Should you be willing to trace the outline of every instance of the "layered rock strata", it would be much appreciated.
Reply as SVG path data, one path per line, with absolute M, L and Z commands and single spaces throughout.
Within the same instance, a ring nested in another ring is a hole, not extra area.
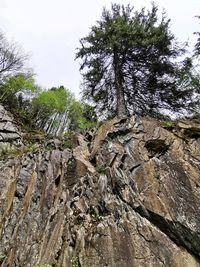
M 173 131 L 163 128 L 160 122 L 150 118 L 138 120 L 133 118 L 114 119 L 104 124 L 95 132 L 84 135 L 77 135 L 77 143 L 75 149 L 68 149 L 63 142 L 43 142 L 35 152 L 27 152 L 15 157 L 11 155 L 0 161 L 0 266 L 18 266 L 34 267 L 46 264 L 58 267 L 161 267 L 196 267 L 200 265 L 200 138 L 199 125 L 181 121 Z
M 13 116 L 6 111 L 2 105 L 0 105 L 0 153 L 1 155 L 3 151 L 7 150 L 12 149 L 13 145 L 16 146 L 17 144 L 19 145 L 23 144 L 21 142 L 21 134 L 19 129 L 14 121 Z

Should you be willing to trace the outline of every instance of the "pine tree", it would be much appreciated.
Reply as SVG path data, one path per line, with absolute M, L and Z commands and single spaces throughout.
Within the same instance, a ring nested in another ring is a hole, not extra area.
M 190 100 L 194 90 L 180 86 L 183 79 L 181 66 L 175 61 L 179 56 L 184 54 L 185 50 L 179 47 L 174 36 L 169 29 L 169 22 L 164 13 L 159 21 L 157 13 L 159 9 L 153 4 L 151 10 L 147 12 L 144 7 L 140 12 L 134 11 L 129 5 L 126 7 L 117 4 L 113 4 L 110 11 L 104 9 L 100 20 L 91 29 L 89 35 L 80 40 L 81 45 L 75 58 L 81 59 L 81 65 L 80 69 L 83 75 L 83 94 L 84 98 L 95 103 L 96 110 L 103 114 L 103 111 L 108 116 L 112 116 L 116 115 L 120 116 L 132 114 L 147 114 L 157 116 L 165 110 L 178 111 L 187 107 L 191 104 Z

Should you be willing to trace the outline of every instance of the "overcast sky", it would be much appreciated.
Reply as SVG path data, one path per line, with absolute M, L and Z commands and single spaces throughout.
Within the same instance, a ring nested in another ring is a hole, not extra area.
M 149 7 L 151 2 L 148 0 L 136 0 L 132 1 L 120 0 L 61 0 L 0 0 L 0 30 L 4 32 L 8 39 L 19 43 L 30 56 L 30 64 L 33 68 L 36 75 L 36 81 L 45 88 L 62 85 L 74 92 L 77 96 L 80 91 L 80 87 L 81 77 L 79 73 L 79 63 L 74 61 L 75 53 L 76 49 L 79 45 L 79 39 L 86 36 L 89 32 L 90 27 L 100 18 L 103 6 L 110 7 L 111 2 L 126 4 L 130 3 L 135 5 L 137 10 L 144 6 Z M 192 32 L 200 30 L 200 26 L 197 19 L 194 18 L 195 15 L 200 15 L 200 0 L 158 0 L 154 2 L 158 4 L 159 10 L 165 9 L 171 21 L 171 29 L 181 42 L 188 40 L 194 43 L 195 38 L 192 36 Z

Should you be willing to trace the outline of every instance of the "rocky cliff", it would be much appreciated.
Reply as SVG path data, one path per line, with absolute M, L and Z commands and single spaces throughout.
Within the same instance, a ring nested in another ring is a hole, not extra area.
M 144 118 L 136 121 L 135 117 L 120 119 L 114 119 L 105 123 L 96 130 L 83 135 L 79 134 L 76 138 L 76 146 L 72 149 L 66 148 L 67 140 L 38 140 L 33 149 L 25 149 L 19 133 L 12 128 L 10 119 L 4 115 L 4 121 L 0 115 L 0 136 L 4 133 L 4 142 L 15 143 L 18 139 L 18 145 L 17 149 L 1 155 L 0 166 L 0 266 L 34 267 L 38 266 L 87 267 L 196 267 L 200 265 L 200 124 L 185 121 L 179 122 L 174 129 L 165 129 L 160 122 L 150 118 Z M 10 126 L 19 138 L 9 139 L 11 132 L 6 130 L 10 120 Z
M 22 145 L 21 141 L 22 141 L 21 137 L 20 132 L 11 114 L 10 114 L 5 110 L 3 106 L 0 105 L 0 154 L 2 154 L 2 151 L 9 149 L 16 146 L 17 145 Z

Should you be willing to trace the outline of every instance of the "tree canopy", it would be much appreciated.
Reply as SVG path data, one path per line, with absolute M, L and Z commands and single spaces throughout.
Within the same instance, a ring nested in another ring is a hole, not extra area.
M 158 18 L 158 9 L 153 3 L 150 11 L 147 11 L 144 7 L 139 13 L 129 6 L 125 7 L 117 4 L 113 4 L 110 11 L 104 8 L 101 19 L 91 29 L 90 33 L 85 37 L 80 40 L 81 45 L 75 57 L 82 60 L 80 69 L 83 75 L 83 94 L 84 98 L 95 104 L 96 110 L 102 113 L 103 111 L 107 116 L 118 115 L 137 114 L 158 116 L 164 110 L 175 111 L 188 110 L 193 103 L 191 100 L 195 88 L 191 86 L 190 79 L 187 79 L 187 87 L 184 75 L 187 69 L 188 73 L 192 74 L 192 63 L 186 60 L 182 62 L 177 61 L 178 57 L 184 55 L 185 51 L 184 47 L 180 48 L 177 43 L 175 37 L 171 32 L 169 28 L 170 20 L 166 18 L 165 12 L 159 20 Z
M 26 66 L 27 61 L 28 57 L 17 44 L 9 42 L 7 40 L 2 32 L 0 32 L 0 84 L 5 80 L 3 79 L 10 77 L 10 76 L 14 76 L 22 73 L 30 76 L 31 74 Z
M 5 37 L 4 34 L 0 33 L 0 103 L 4 105 L 7 109 L 13 113 L 18 122 L 24 129 L 29 131 L 42 130 L 51 135 L 61 135 L 64 131 L 71 130 L 76 130 L 94 126 L 97 120 L 94 114 L 91 113 L 92 107 L 76 100 L 72 93 L 63 86 L 55 87 L 46 90 L 37 85 L 33 77 L 33 75 L 27 67 L 27 55 L 25 55 L 20 47 L 13 43 L 9 43 Z M 86 108 L 89 112 L 90 111 L 86 117 L 85 113 Z
M 54 87 L 48 90 L 43 90 L 34 97 L 31 102 L 31 109 L 29 106 L 29 113 L 32 119 L 36 125 L 40 128 L 45 130 L 48 134 L 55 135 L 59 135 L 63 133 L 67 130 L 74 131 L 80 129 L 90 128 L 96 125 L 97 121 L 96 114 L 91 106 L 79 101 L 75 99 L 74 95 L 67 89 L 63 86 L 58 87 Z
M 87 129 L 96 126 L 98 119 L 97 121 L 97 116 L 95 112 L 93 107 L 85 103 L 78 101 L 74 99 L 70 108 L 69 115 L 69 125 L 68 129 L 73 131 L 79 129 Z
M 196 112 L 198 112 L 198 107 L 200 91 L 200 79 L 198 73 L 194 69 L 192 58 L 186 56 L 186 48 L 177 44 L 175 36 L 170 31 L 170 21 L 163 12 L 159 19 L 158 9 L 153 3 L 150 10 L 143 9 L 136 11 L 130 5 L 126 6 L 113 4 L 110 11 L 104 8 L 101 19 L 91 29 L 88 35 L 80 40 L 81 45 L 75 57 L 81 60 L 81 71 L 83 75 L 83 101 L 77 100 L 71 92 L 63 86 L 53 87 L 49 89 L 42 88 L 36 84 L 33 73 L 27 67 L 27 57 L 16 44 L 8 42 L 4 35 L 0 32 L 0 103 L 13 113 L 18 122 L 27 130 L 44 130 L 47 134 L 56 135 L 61 135 L 66 131 L 74 131 L 80 129 L 91 128 L 97 124 L 97 111 L 99 115 L 106 115 L 106 117 L 121 116 L 134 114 L 156 116 L 160 116 L 165 113 L 174 112 L 191 111 L 197 106 Z M 200 33 L 196 32 L 198 38 L 194 50 L 194 57 L 200 56 Z

